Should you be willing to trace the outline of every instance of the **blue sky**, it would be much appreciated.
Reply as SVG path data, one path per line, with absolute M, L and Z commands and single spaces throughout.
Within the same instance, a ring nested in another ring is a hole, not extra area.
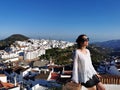
M 70 40 L 75 41 L 78 35 L 83 34 L 83 33 L 88 35 L 91 39 L 91 41 L 104 41 L 114 39 L 120 39 L 120 0 L 0 0 L 0 38 L 5 38 L 13 34 L 22 34 L 31 37 L 42 38 L 46 37 L 47 38 L 55 39 Z

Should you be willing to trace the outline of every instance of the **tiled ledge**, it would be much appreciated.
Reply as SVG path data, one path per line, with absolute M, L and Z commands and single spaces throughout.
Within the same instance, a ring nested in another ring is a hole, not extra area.
M 107 75 L 101 75 L 100 81 L 104 84 L 119 84 L 120 86 L 120 76 Z

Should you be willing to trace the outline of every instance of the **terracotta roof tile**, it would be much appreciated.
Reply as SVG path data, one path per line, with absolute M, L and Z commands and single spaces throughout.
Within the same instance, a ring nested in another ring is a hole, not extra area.
M 0 80 L 0 88 L 6 88 L 7 89 L 15 87 L 14 86 L 14 84 L 2 82 Z

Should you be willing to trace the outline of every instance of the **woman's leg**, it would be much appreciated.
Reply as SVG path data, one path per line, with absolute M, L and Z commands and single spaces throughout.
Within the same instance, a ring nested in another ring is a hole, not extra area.
M 104 85 L 100 82 L 97 84 L 97 90 L 106 90 Z
M 92 86 L 94 87 L 86 88 L 89 90 L 96 90 L 96 86 Z

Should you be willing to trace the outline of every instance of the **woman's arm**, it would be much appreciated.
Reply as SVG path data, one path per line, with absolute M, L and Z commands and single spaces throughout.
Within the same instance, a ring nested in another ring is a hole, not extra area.
M 74 55 L 73 62 L 73 66 L 72 77 L 72 81 L 77 82 L 75 83 L 79 83 L 78 80 L 78 55 L 76 50 Z

